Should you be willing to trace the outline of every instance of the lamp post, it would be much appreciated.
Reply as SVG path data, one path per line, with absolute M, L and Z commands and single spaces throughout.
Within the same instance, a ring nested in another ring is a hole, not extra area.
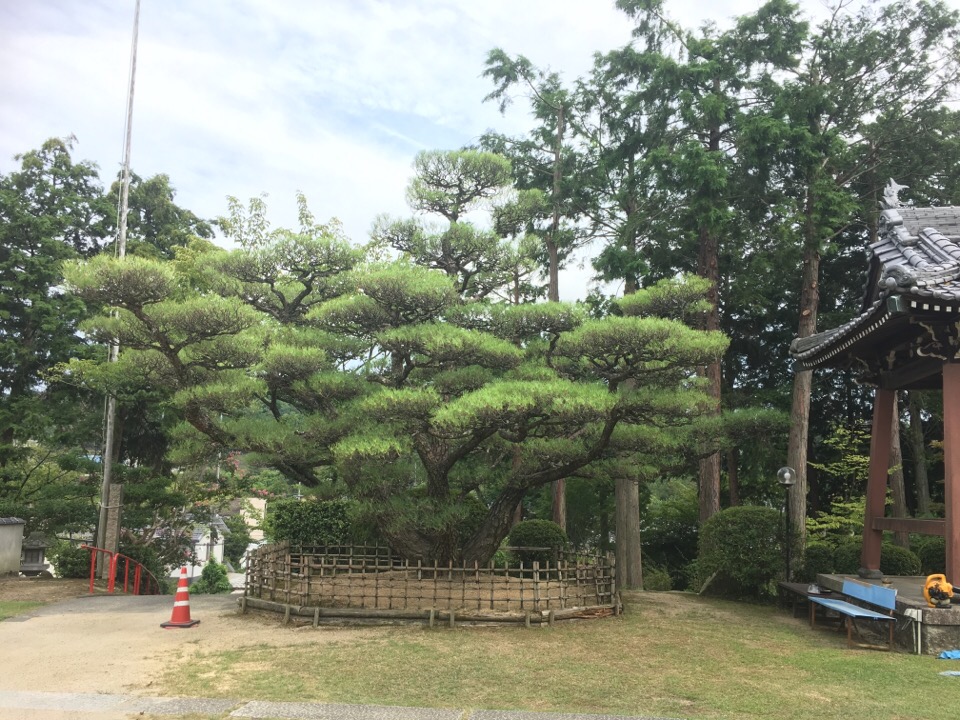
M 788 583 L 791 578 L 791 553 L 792 537 L 791 532 L 790 491 L 796 481 L 796 471 L 790 467 L 786 466 L 780 468 L 777 473 L 777 477 L 779 484 L 785 489 L 785 544 L 786 566 L 785 578 Z

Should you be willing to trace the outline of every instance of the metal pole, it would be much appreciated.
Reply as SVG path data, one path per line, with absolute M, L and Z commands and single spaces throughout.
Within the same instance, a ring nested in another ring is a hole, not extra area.
M 130 163 L 132 143 L 132 124 L 140 7 L 140 0 L 136 0 L 133 33 L 127 109 L 125 124 L 125 145 L 122 178 L 120 192 L 120 206 L 118 230 L 117 256 L 121 259 L 125 257 L 130 177 Z M 116 409 L 116 397 L 111 393 L 107 399 L 106 418 L 104 434 L 103 465 L 103 478 L 101 488 L 101 502 L 98 525 L 97 546 L 103 548 L 107 546 L 106 531 L 109 489 L 112 479 Z M 117 362 L 119 353 L 119 342 L 112 342 L 109 351 L 109 363 Z
M 792 543 L 791 528 L 790 491 L 791 487 L 787 485 L 785 495 L 785 527 L 785 542 L 786 564 L 786 581 L 791 582 L 791 547 Z

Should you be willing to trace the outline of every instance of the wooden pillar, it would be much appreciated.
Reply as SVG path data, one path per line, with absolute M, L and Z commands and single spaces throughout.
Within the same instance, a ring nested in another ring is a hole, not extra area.
M 870 458 L 864 520 L 864 532 L 859 575 L 866 578 L 880 577 L 880 559 L 883 535 L 882 530 L 873 530 L 873 519 L 884 515 L 890 453 L 892 421 L 896 394 L 895 390 L 878 388 L 875 393 L 874 408 L 871 436 Z
M 949 582 L 960 584 L 960 363 L 946 363 L 943 370 L 944 443 L 945 489 L 945 510 L 946 574 Z

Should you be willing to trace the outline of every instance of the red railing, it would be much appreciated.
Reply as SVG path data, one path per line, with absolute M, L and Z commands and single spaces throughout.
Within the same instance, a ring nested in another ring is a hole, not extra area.
M 98 554 L 103 554 L 104 562 L 108 563 L 107 578 L 107 593 L 114 593 L 116 586 L 120 561 L 123 560 L 123 592 L 128 593 L 132 584 L 132 594 L 140 595 L 160 594 L 160 585 L 156 578 L 147 568 L 137 561 L 121 553 L 83 544 L 82 549 L 91 550 L 90 575 L 90 593 L 94 593 L 94 587 Z M 133 570 L 132 583 L 130 577 L 131 565 Z

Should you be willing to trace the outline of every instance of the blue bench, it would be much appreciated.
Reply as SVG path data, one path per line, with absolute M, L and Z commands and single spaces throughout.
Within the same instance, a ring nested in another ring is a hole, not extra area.
M 846 627 L 848 647 L 852 647 L 852 632 L 857 620 L 866 620 L 878 623 L 886 623 L 889 628 L 889 642 L 888 649 L 893 650 L 895 619 L 893 612 L 896 604 L 897 590 L 848 579 L 843 582 L 842 594 L 850 598 L 886 610 L 885 614 L 843 600 L 828 598 L 821 598 L 810 595 L 810 624 L 812 629 L 815 624 L 815 606 L 819 605 L 843 616 L 844 622 L 841 627 Z

